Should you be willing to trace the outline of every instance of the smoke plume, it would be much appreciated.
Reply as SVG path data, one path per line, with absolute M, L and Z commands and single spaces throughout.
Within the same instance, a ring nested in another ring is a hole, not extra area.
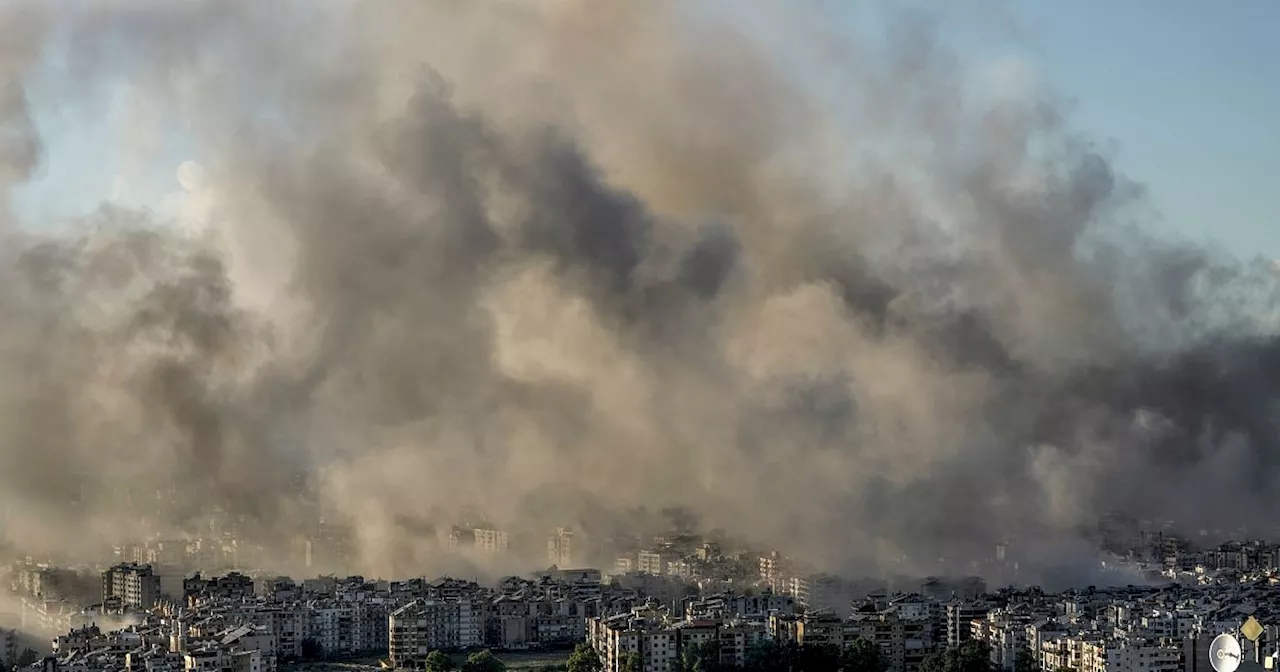
M 79 221 L 5 225 L 0 277 L 0 490 L 8 542 L 21 550 L 82 551 L 154 532 L 192 532 L 216 509 L 279 550 L 321 516 L 355 536 L 358 571 L 384 575 L 432 573 L 445 566 L 440 531 L 466 518 L 539 535 L 557 526 L 599 528 L 627 511 L 684 507 L 701 521 L 837 571 L 968 566 L 1008 538 L 1069 545 L 1104 512 L 1119 511 L 1196 528 L 1268 522 L 1276 495 L 1276 280 L 1270 267 L 1147 234 L 1143 189 L 1115 172 L 1104 149 L 1071 129 L 1054 94 L 1007 67 L 967 63 L 940 38 L 935 18 L 901 12 L 877 40 L 854 37 L 824 3 L 748 3 L 730 16 L 714 1 L 272 2 L 193 0 L 182 2 L 19 3 L 0 12 L 0 221 L 17 222 L 5 193 L 35 175 L 43 154 L 28 90 L 41 72 L 58 68 L 44 95 L 83 118 L 122 98 L 134 112 L 118 137 L 133 147 L 158 134 L 181 133 L 194 152 L 181 172 L 183 208 L 142 212 L 109 203 Z

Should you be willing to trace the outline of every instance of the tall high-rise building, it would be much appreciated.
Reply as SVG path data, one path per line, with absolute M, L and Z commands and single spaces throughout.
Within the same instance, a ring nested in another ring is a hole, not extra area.
M 562 526 L 554 530 L 548 539 L 547 546 L 547 554 L 549 564 L 562 569 L 571 567 L 573 562 L 572 543 L 572 531 Z
M 503 553 L 508 549 L 508 536 L 506 532 L 498 530 L 477 528 L 473 530 L 475 549 L 479 552 L 492 555 Z
M 129 608 L 148 609 L 156 605 L 161 595 L 160 576 L 154 572 L 150 564 L 123 563 L 112 567 L 103 573 L 103 604 L 115 601 L 122 607 Z

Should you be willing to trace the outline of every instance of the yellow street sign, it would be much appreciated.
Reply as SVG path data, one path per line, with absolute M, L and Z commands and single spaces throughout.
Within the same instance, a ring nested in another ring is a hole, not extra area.
M 1246 622 L 1241 627 L 1241 633 L 1252 642 L 1256 642 L 1264 631 L 1263 627 L 1254 617 L 1250 616 Z

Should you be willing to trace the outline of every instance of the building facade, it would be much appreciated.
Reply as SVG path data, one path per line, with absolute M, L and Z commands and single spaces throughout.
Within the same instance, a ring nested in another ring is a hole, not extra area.
M 160 578 L 153 570 L 151 565 L 132 563 L 124 563 L 112 567 L 103 573 L 103 588 L 102 593 L 104 605 L 112 602 L 122 608 L 150 609 L 159 602 L 161 594 Z

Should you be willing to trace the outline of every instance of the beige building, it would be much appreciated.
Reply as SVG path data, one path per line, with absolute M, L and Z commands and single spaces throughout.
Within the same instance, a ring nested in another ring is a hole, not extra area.
M 637 570 L 644 573 L 659 575 L 668 574 L 670 564 L 679 560 L 679 556 L 673 552 L 665 549 L 639 551 L 637 558 Z
M 996 672 L 1012 672 L 1015 668 L 1016 656 L 1028 645 L 1027 634 L 1028 626 L 1043 619 L 1044 614 L 1034 612 L 1023 604 L 1014 607 L 995 609 L 988 613 L 986 617 L 971 621 L 971 638 L 988 644 L 991 652 L 991 662 Z
M 185 662 L 184 669 L 188 672 L 221 672 L 225 669 L 230 667 L 230 653 L 220 649 L 214 648 L 209 648 L 187 652 L 184 656 Z
M 646 672 L 675 672 L 678 659 L 676 632 L 663 627 L 656 619 L 639 617 L 632 614 L 624 614 L 607 619 L 595 618 L 588 620 L 588 640 L 603 662 L 602 672 L 621 672 L 628 656 L 640 656 L 641 668 Z
M 846 622 L 842 646 L 850 646 L 855 638 L 862 637 L 878 645 L 885 657 L 891 672 L 917 672 L 928 655 L 939 648 L 942 643 L 935 641 L 935 626 L 932 617 L 911 612 L 887 611 L 867 614 L 856 614 Z
M 825 645 L 840 648 L 850 647 L 857 639 L 864 639 L 877 645 L 885 658 L 889 672 L 917 672 L 925 657 L 939 648 L 939 643 L 934 641 L 935 626 L 931 618 L 911 618 L 912 612 L 908 611 L 906 615 L 893 609 L 880 612 L 858 613 L 849 618 L 842 618 L 828 611 L 814 612 L 797 616 L 775 614 L 770 617 L 770 634 L 775 641 L 793 641 L 803 645 Z
M 1091 635 L 1065 636 L 1043 642 L 1038 653 L 1041 669 L 1050 670 L 1069 668 L 1083 672 L 1180 672 L 1183 667 L 1180 647 L 1141 640 L 1106 639 L 1096 633 Z
M 627 656 L 639 656 L 642 670 L 646 672 L 675 672 L 679 669 L 683 654 L 688 647 L 718 643 L 719 660 L 723 665 L 738 666 L 744 665 L 751 649 L 768 639 L 768 632 L 763 623 L 743 623 L 712 620 L 688 620 L 668 625 L 657 618 L 656 614 L 636 612 L 607 618 L 594 618 L 587 620 L 588 641 L 601 657 L 604 672 L 620 672 Z
M 565 528 L 561 527 L 555 529 L 550 536 L 547 543 L 547 560 L 550 565 L 560 568 L 568 568 L 573 566 L 574 559 L 573 552 L 573 532 Z
M 150 565 L 142 565 L 134 563 L 124 563 L 112 567 L 103 573 L 103 603 L 118 602 L 123 608 L 149 609 L 157 604 L 161 595 L 161 580 Z
M 772 587 L 776 589 L 780 586 L 782 579 L 783 561 L 780 555 L 776 551 L 761 555 L 758 561 L 758 572 L 760 579 Z
M 484 640 L 484 610 L 480 605 L 467 600 L 450 601 L 432 600 L 416 600 L 392 612 L 388 620 L 388 645 L 390 661 L 394 667 L 403 669 L 420 666 L 427 655 L 434 650 L 450 651 L 480 646 Z
M 489 555 L 494 555 L 505 553 L 508 548 L 508 536 L 506 532 L 497 530 L 477 528 L 473 530 L 475 548 L 477 552 Z
M 746 665 L 752 650 L 768 640 L 768 631 L 765 623 L 751 622 L 749 623 L 722 623 L 718 629 L 717 634 L 719 645 L 720 662 L 731 667 L 742 667 Z
M 791 578 L 789 592 L 795 597 L 796 603 L 809 611 L 828 611 L 841 618 L 848 617 L 852 612 L 852 600 L 859 595 L 853 584 L 838 577 L 822 574 Z

